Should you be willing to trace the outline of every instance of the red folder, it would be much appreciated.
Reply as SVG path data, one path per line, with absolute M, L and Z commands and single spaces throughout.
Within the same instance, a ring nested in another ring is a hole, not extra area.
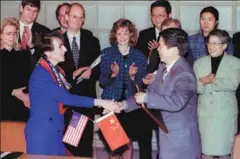
M 111 112 L 107 114 L 96 120 L 96 122 L 102 133 L 104 137 L 112 151 L 113 151 L 130 142 L 129 139 L 124 130 L 119 122 L 119 121 L 114 113 L 115 112 Z

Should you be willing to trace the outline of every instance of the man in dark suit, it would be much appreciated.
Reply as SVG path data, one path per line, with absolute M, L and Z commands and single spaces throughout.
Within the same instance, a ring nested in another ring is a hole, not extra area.
M 65 16 L 67 8 L 71 5 L 68 3 L 63 3 L 59 5 L 58 6 L 55 13 L 56 14 L 56 18 L 60 26 L 61 27 L 58 27 L 52 30 L 53 31 L 59 31 L 64 34 L 66 31 L 68 27 L 68 26 Z
M 156 69 L 157 71 L 158 67 L 160 60 L 157 51 L 153 51 L 159 46 L 158 40 L 158 37 L 161 30 L 162 22 L 166 19 L 170 17 L 171 17 L 171 11 L 172 9 L 170 3 L 166 0 L 158 0 L 151 4 L 151 19 L 153 26 L 153 27 L 143 30 L 139 33 L 138 44 L 137 42 L 136 48 L 137 48 L 143 52 L 145 56 L 149 59 L 148 62 L 148 73 L 153 73 Z M 139 124 L 135 127 L 140 130 L 136 130 L 137 134 L 135 140 L 138 142 L 140 155 L 140 159 L 151 159 L 152 157 L 152 133 L 153 129 L 158 130 L 158 127 L 156 123 L 141 109 L 131 112 L 131 113 L 136 119 Z M 159 111 L 157 110 L 151 109 L 150 111 L 156 116 L 161 116 Z
M 100 72 L 99 67 L 92 69 L 88 68 L 93 62 L 100 54 L 100 49 L 99 40 L 95 37 L 93 35 L 91 31 L 82 28 L 85 18 L 85 13 L 84 9 L 82 5 L 78 3 L 72 3 L 67 10 L 65 17 L 68 23 L 68 27 L 67 31 L 63 34 L 64 38 L 64 44 L 67 49 L 65 56 L 66 61 L 60 64 L 65 71 L 67 80 L 72 83 L 72 93 L 84 96 L 96 97 L 96 81 L 98 81 Z M 83 135 L 77 148 L 66 144 L 66 146 L 73 155 L 76 156 L 92 157 L 93 131 L 93 123 L 89 120 L 85 129 Z M 72 111 L 76 111 L 89 117 L 90 119 L 94 119 L 94 110 L 91 108 L 86 108 L 82 107 L 80 108 L 74 107 L 76 108 L 69 108 L 65 114 L 65 123 L 67 126 L 72 116 Z M 77 77 L 73 79 L 75 72 L 80 70 L 86 70 L 82 73 L 83 81 L 78 84 L 76 82 Z
M 48 28 L 36 22 L 36 19 L 39 13 L 40 9 L 40 0 L 22 0 L 22 2 L 20 8 L 20 18 L 19 22 L 20 26 L 20 36 L 19 41 L 24 49 L 30 49 L 32 54 L 32 60 L 31 64 L 33 69 L 41 56 L 42 56 L 42 51 L 40 48 L 41 42 L 46 34 L 50 31 Z
M 233 37 L 234 53 L 232 54 L 236 57 L 240 58 L 240 44 L 239 46 L 240 40 L 240 32 L 238 32 L 234 34 Z M 238 106 L 239 112 L 240 110 L 240 84 L 239 86 L 236 93 L 238 101 Z M 240 131 L 240 112 L 238 114 L 238 131 Z

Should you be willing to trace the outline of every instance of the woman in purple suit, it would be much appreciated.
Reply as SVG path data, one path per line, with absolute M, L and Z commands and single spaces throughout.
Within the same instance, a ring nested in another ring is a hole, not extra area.
M 30 117 L 28 121 L 25 129 L 25 133 L 27 145 L 27 153 L 30 154 L 53 155 L 65 155 L 65 149 L 64 145 L 62 141 L 64 128 L 64 110 L 63 105 L 78 106 L 92 107 L 92 105 L 104 107 L 105 109 L 112 110 L 117 110 L 117 105 L 113 101 L 109 100 L 104 100 L 70 94 L 67 90 L 70 88 L 70 84 L 66 81 L 64 77 L 64 73 L 61 68 L 57 66 L 58 63 L 64 61 L 64 56 L 66 49 L 63 43 L 63 38 L 61 34 L 57 32 L 54 32 L 47 35 L 44 39 L 42 46 L 45 56 L 41 58 L 38 64 L 32 74 L 30 78 L 29 87 L 29 91 L 31 104 L 30 109 Z

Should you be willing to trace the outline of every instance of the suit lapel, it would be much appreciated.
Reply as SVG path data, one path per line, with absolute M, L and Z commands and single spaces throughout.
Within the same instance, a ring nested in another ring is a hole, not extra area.
M 65 57 L 66 61 L 70 62 L 68 63 L 75 67 L 74 64 L 73 56 L 72 53 L 71 48 L 67 34 L 67 33 L 66 31 L 63 35 L 64 39 L 64 44 L 67 50 L 67 54 L 66 52 Z
M 153 27 L 151 33 L 151 39 L 158 40 L 156 38 L 156 34 L 155 27 Z
M 79 57 L 79 61 L 78 66 L 80 67 L 84 65 L 86 59 L 87 53 L 85 50 L 86 50 L 85 47 L 87 46 L 86 42 L 86 38 L 84 33 L 81 29 L 80 38 L 80 44 Z

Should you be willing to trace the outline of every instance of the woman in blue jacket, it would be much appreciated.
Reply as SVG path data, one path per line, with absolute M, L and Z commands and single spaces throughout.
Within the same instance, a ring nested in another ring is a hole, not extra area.
M 64 79 L 64 73 L 61 68 L 57 66 L 58 63 L 64 61 L 64 56 L 66 49 L 63 43 L 63 39 L 61 33 L 54 32 L 47 35 L 44 40 L 42 44 L 43 49 L 44 53 L 44 57 L 40 59 L 38 64 L 30 77 L 29 88 L 30 100 L 31 104 L 30 109 L 30 117 L 27 123 L 25 130 L 25 134 L 27 145 L 27 153 L 30 154 L 53 155 L 65 155 L 65 149 L 64 145 L 62 141 L 64 129 L 64 110 L 63 105 L 82 106 L 91 107 L 94 105 L 103 107 L 109 110 L 117 110 L 117 105 L 113 101 L 109 100 L 94 99 L 89 97 L 80 96 L 68 93 L 68 89 L 72 86 Z

